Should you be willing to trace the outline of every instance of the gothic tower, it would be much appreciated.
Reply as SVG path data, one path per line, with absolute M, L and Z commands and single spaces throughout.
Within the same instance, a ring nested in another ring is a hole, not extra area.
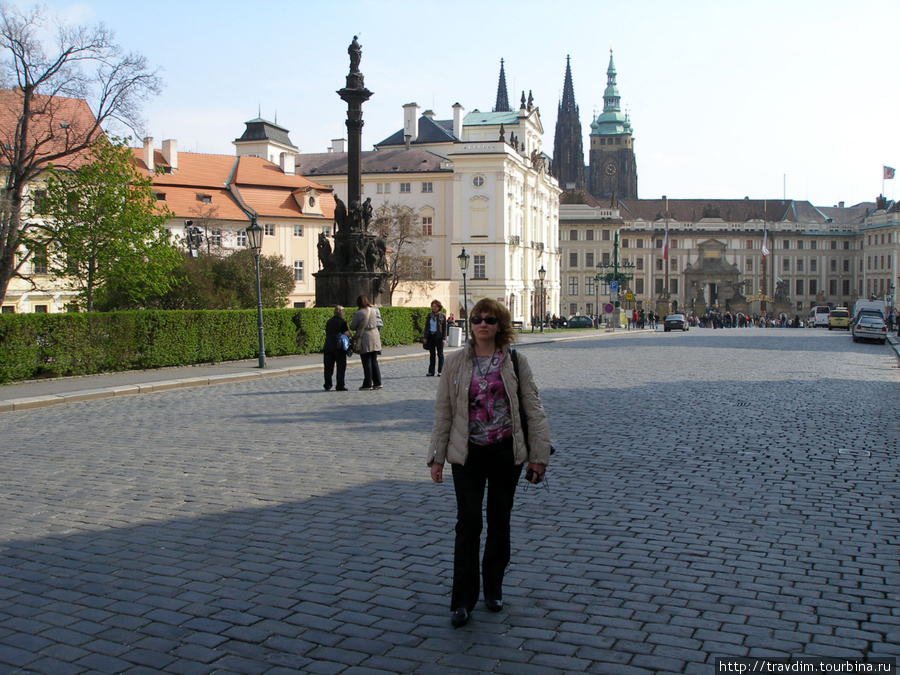
M 570 64 L 570 58 L 568 55 L 562 97 L 559 104 L 554 143 L 553 172 L 561 188 L 581 190 L 585 188 L 585 172 L 582 133 L 578 106 L 576 106 Z
M 504 65 L 504 60 L 501 58 L 501 64 L 496 102 L 492 112 L 512 112 L 509 102 Z
M 607 84 L 604 94 L 604 104 L 603 113 L 594 119 L 591 125 L 590 142 L 590 183 L 589 192 L 598 199 L 614 196 L 624 198 L 638 199 L 636 164 L 633 143 L 633 132 L 629 118 L 621 110 L 619 93 L 616 82 L 616 71 L 613 60 L 612 50 L 610 50 L 610 58 L 607 74 Z

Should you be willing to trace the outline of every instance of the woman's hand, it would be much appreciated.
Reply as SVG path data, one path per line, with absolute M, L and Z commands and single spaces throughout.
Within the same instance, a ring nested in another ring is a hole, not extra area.
M 546 465 L 541 464 L 537 463 L 529 462 L 526 470 L 531 470 L 535 474 L 530 482 L 534 484 L 541 481 L 546 470 Z
M 431 467 L 431 474 L 432 480 L 436 483 L 442 483 L 443 466 L 434 462 Z

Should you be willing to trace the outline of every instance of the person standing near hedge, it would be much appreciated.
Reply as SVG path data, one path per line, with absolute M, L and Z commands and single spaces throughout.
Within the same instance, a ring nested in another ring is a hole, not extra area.
M 344 333 L 349 339 L 350 333 L 349 328 L 344 318 L 344 307 L 336 305 L 333 316 L 325 323 L 325 340 L 323 348 L 324 362 L 324 389 L 329 392 L 332 388 L 332 381 L 334 370 L 337 365 L 336 391 L 347 391 L 345 384 L 345 375 L 347 363 L 347 355 L 341 344 L 340 335 Z
M 381 375 L 377 357 L 382 348 L 379 330 L 377 326 L 380 315 L 371 304 L 366 296 L 362 295 L 357 298 L 358 309 L 352 316 L 349 328 L 361 336 L 358 350 L 363 368 L 364 380 L 360 390 L 382 389 Z
M 447 320 L 440 301 L 436 299 L 431 302 L 431 313 L 426 317 L 423 338 L 425 344 L 429 351 L 429 366 L 426 375 L 430 377 L 435 376 L 435 366 L 437 360 L 437 376 L 440 376 L 444 365 L 444 347 L 447 335 Z

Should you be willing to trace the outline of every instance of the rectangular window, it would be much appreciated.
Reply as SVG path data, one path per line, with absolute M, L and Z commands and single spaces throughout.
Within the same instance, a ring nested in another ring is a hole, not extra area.
M 410 193 L 411 191 L 411 183 L 407 182 L 401 182 L 400 184 L 400 188 L 399 190 L 401 194 Z
M 630 248 L 630 244 L 629 239 L 625 238 L 623 238 L 622 241 L 622 247 L 625 248 Z
M 782 262 L 782 265 L 783 271 L 787 272 L 790 271 L 790 261 L 788 258 L 784 258 Z
M 845 250 L 849 250 L 850 248 L 850 240 L 846 240 L 842 243 L 844 243 L 843 249 Z M 892 235 L 890 235 L 889 238 L 888 243 L 892 243 Z
M 603 252 L 602 255 L 602 260 L 603 264 L 609 264 L 610 262 L 610 253 L 608 252 Z
M 293 236 L 296 237 L 303 237 L 304 235 L 304 226 L 302 225 L 296 225 L 296 223 L 293 227 Z
M 3 305 L 1 310 L 0 308 L 0 313 L 7 314 L 15 313 L 15 306 L 11 305 Z
M 585 252 L 585 266 L 589 268 L 594 267 L 594 252 Z
M 664 280 L 660 278 L 656 278 L 655 281 L 655 292 L 657 295 L 662 293 L 663 292 L 664 284 Z
M 837 259 L 833 257 L 830 261 L 830 271 L 832 272 L 836 272 L 837 270 Z
M 377 183 L 376 188 L 376 194 L 382 194 L 383 192 L 383 184 L 381 183 Z
M 46 190 L 35 190 L 33 193 L 33 212 L 40 214 L 46 212 L 46 198 L 47 194 Z
M 221 247 L 222 245 L 222 229 L 210 229 L 209 234 L 210 242 L 212 246 Z
M 800 239 L 797 243 L 797 249 L 798 249 L 802 250 L 804 247 L 804 242 L 801 240 Z
M 644 268 L 644 259 L 642 258 L 637 258 L 635 262 L 636 264 L 636 270 L 642 271 Z
M 753 241 L 751 240 L 746 240 L 745 244 L 745 248 L 748 249 L 748 250 L 753 248 Z
M 594 241 L 594 231 L 593 229 L 589 229 L 587 230 L 586 231 L 586 240 L 589 241 Z
M 595 282 L 594 277 L 588 276 L 585 280 L 585 295 L 594 295 L 595 291 Z
M 656 270 L 661 272 L 662 270 L 663 272 L 663 259 L 661 258 L 657 258 L 656 261 Z M 661 288 L 659 292 L 661 292 Z
M 831 243 L 831 249 L 837 249 L 837 242 L 836 240 L 832 240 Z
M 36 275 L 44 275 L 48 273 L 46 254 L 40 253 L 42 254 L 34 254 L 31 261 L 32 269 L 32 273 Z
M 635 292 L 640 295 L 644 294 L 644 278 L 639 278 L 635 280 Z
M 570 252 L 569 265 L 570 268 L 578 268 L 578 252 Z
M 749 259 L 745 261 L 745 271 L 748 272 L 753 272 L 753 259 Z
M 578 234 L 577 230 L 573 229 L 571 229 L 569 235 L 569 240 L 572 241 L 577 241 L 578 239 Z
M 248 243 L 247 233 L 245 229 L 239 229 L 236 233 L 236 245 L 239 247 L 247 247 Z
M 433 191 L 433 182 L 422 182 L 421 187 L 421 191 L 424 193 L 432 193 Z
M 669 261 L 670 265 L 670 271 L 677 271 L 678 269 L 678 260 L 676 259 L 672 259 Z
M 37 313 L 48 313 L 48 305 L 35 305 L 34 308 L 34 312 Z
M 432 279 L 434 274 L 433 269 L 433 258 L 428 257 L 424 259 L 425 277 L 427 279 Z
M 678 241 L 674 239 L 672 239 L 669 244 L 669 248 L 672 249 L 677 249 L 678 247 Z
M 473 255 L 473 279 L 486 279 L 486 255 Z
M 790 249 L 790 244 L 789 240 L 783 240 L 783 244 L 782 248 L 785 249 Z
M 304 260 L 296 260 L 293 262 L 294 278 L 295 282 L 304 282 Z
M 848 259 L 844 259 L 843 262 L 843 271 L 845 272 L 849 272 L 850 264 L 850 260 Z
M 850 280 L 848 279 L 844 279 L 843 282 L 843 288 L 842 293 L 845 297 L 846 296 L 850 294 Z
M 636 248 L 643 248 L 644 240 L 642 239 L 637 239 L 636 242 Z
M 578 315 L 577 314 L 577 303 L 570 303 L 570 316 Z
M 796 282 L 796 288 L 795 286 L 797 296 L 802 296 L 803 294 L 803 285 L 804 287 L 803 279 L 797 279 Z
M 275 225 L 270 223 L 266 223 L 264 227 L 264 236 L 275 236 Z
M 809 279 L 809 285 L 808 294 L 813 296 L 817 294 L 817 279 Z
M 802 258 L 798 258 L 796 262 L 796 272 L 803 272 L 804 270 L 804 261 Z
M 810 272 L 816 272 L 817 270 L 817 259 L 813 258 L 811 260 L 810 258 L 810 263 L 809 268 L 810 266 Z
M 678 292 L 678 279 L 670 279 L 670 293 L 675 294 L 679 293 Z
M 838 288 L 836 279 L 833 279 L 829 280 L 829 294 L 833 296 L 837 295 L 837 288 Z
M 817 241 L 814 240 L 810 242 L 810 247 L 812 250 L 816 250 L 817 248 Z
M 611 240 L 610 239 L 610 231 L 608 230 L 602 230 L 602 240 L 607 241 Z
M 594 308 L 593 303 L 587 303 L 586 306 L 586 312 L 589 316 L 594 314 Z
M 574 295 L 578 295 L 578 286 L 579 288 L 578 278 L 574 276 L 570 276 L 569 279 L 568 289 L 568 293 L 570 296 Z
M 429 216 L 422 216 L 422 234 L 425 236 L 433 236 L 433 217 Z

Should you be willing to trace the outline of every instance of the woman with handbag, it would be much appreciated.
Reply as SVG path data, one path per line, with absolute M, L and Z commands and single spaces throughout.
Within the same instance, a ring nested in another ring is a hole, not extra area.
M 332 383 L 335 366 L 337 366 L 336 391 L 347 391 L 345 384 L 345 377 L 347 362 L 347 354 L 341 340 L 342 335 L 349 337 L 349 328 L 344 318 L 344 307 L 336 305 L 333 316 L 325 323 L 325 340 L 323 348 L 324 362 L 324 389 L 329 392 L 332 388 Z
M 354 351 L 360 354 L 364 377 L 364 381 L 359 390 L 382 389 L 381 371 L 377 360 L 378 353 L 382 350 L 378 321 L 381 316 L 371 304 L 366 296 L 362 295 L 357 298 L 358 309 L 352 316 L 349 329 L 355 331 L 354 340 Z
M 551 454 L 549 427 L 530 368 L 524 356 L 517 354 L 518 378 L 509 347 L 516 337 L 508 310 L 501 303 L 484 298 L 475 305 L 470 316 L 471 336 L 464 348 L 448 357 L 445 372 L 438 388 L 428 462 L 434 483 L 442 483 L 444 461 L 450 462 L 457 504 L 457 516 L 451 603 L 451 623 L 457 627 L 466 624 L 478 600 L 481 580 L 487 609 L 493 612 L 502 611 L 502 582 L 510 557 L 510 521 L 516 486 L 525 463 L 532 483 L 541 483 Z M 479 575 L 480 535 L 483 527 L 482 507 L 487 487 L 487 537 Z M 527 439 L 523 426 L 523 416 L 527 421 Z
M 440 301 L 436 299 L 431 302 L 431 313 L 426 317 L 423 338 L 423 344 L 429 352 L 429 366 L 426 376 L 435 377 L 435 368 L 437 360 L 437 376 L 440 376 L 444 365 L 444 347 L 447 335 L 447 320 Z

